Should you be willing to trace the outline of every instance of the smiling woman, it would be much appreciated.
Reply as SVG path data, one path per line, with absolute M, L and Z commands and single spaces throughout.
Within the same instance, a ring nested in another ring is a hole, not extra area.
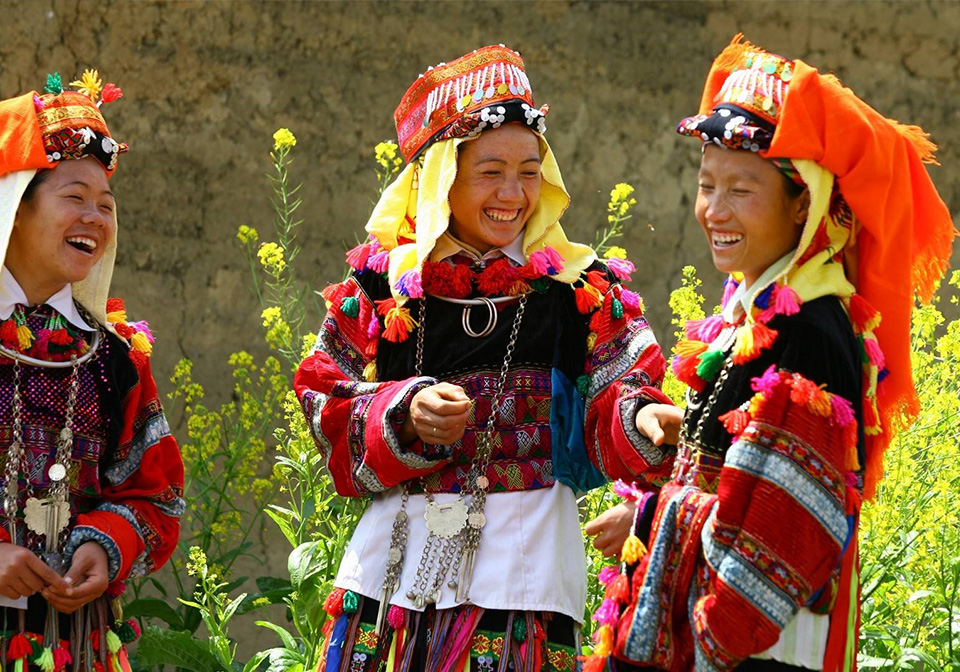
M 395 112 L 400 149 L 408 165 L 383 194 L 367 224 L 368 240 L 348 253 L 351 277 L 322 291 L 329 308 L 313 353 L 300 364 L 294 383 L 315 439 L 340 495 L 372 498 L 348 548 L 326 607 L 331 615 L 319 672 L 384 670 L 573 670 L 579 668 L 579 629 L 586 593 L 585 562 L 575 494 L 620 477 L 654 483 L 669 471 L 671 449 L 652 444 L 635 430 L 636 410 L 663 397 L 659 389 L 666 363 L 641 311 L 639 297 L 622 286 L 633 265 L 598 261 L 591 248 L 568 241 L 559 221 L 569 202 L 555 158 L 544 135 L 546 107 L 536 108 L 521 57 L 509 48 L 492 46 L 428 70 L 410 88 Z
M 79 669 L 130 669 L 120 640 L 129 642 L 135 630 L 116 621 L 108 600 L 123 591 L 123 581 L 159 568 L 177 545 L 184 468 L 160 406 L 149 364 L 152 337 L 144 323 L 127 324 L 122 301 L 107 298 L 116 252 L 116 205 L 109 179 L 125 146 L 113 140 L 98 107 L 120 97 L 121 90 L 109 83 L 103 88 L 96 71 L 87 71 L 78 83 L 80 91 L 63 91 L 59 75 L 48 75 L 46 94 L 31 93 L 0 102 L 0 356 L 0 451 L 4 519 L 0 528 L 0 654 L 20 669 L 36 667 L 61 672 L 72 662 Z M 87 644 L 103 642 L 95 651 Z

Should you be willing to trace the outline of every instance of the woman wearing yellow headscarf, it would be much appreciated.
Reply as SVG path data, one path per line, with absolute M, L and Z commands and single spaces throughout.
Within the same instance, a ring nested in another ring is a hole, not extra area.
M 547 107 L 536 108 L 520 55 L 501 46 L 491 46 L 426 71 L 408 90 L 395 114 L 401 151 L 408 165 L 384 193 L 367 224 L 368 240 L 348 253 L 352 277 L 323 291 L 329 307 L 314 353 L 301 364 L 294 384 L 337 489 L 344 496 L 373 496 L 348 548 L 327 607 L 330 614 L 322 671 L 376 669 L 383 660 L 394 670 L 575 669 L 586 590 L 585 568 L 575 494 L 617 477 L 643 478 L 650 489 L 670 471 L 670 452 L 641 437 L 636 428 L 637 410 L 662 397 L 658 389 L 666 364 L 641 311 L 639 297 L 621 285 L 634 267 L 624 259 L 598 261 L 591 248 L 567 240 L 559 221 L 569 202 L 554 155 L 543 136 Z

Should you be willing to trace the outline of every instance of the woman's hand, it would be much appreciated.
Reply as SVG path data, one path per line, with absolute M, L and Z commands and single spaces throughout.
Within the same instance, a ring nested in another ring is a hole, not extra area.
M 676 445 L 679 440 L 679 434 L 683 418 L 683 409 L 667 404 L 650 403 L 640 408 L 635 417 L 635 423 L 637 430 L 648 438 L 654 445 L 659 446 L 663 444 Z
M 69 614 L 99 597 L 106 591 L 108 584 L 108 556 L 102 546 L 96 542 L 88 542 L 81 545 L 73 555 L 70 569 L 63 579 L 66 584 L 62 589 L 53 585 L 42 590 L 43 597 L 61 613 Z
M 611 508 L 586 524 L 584 530 L 588 536 L 596 536 L 592 544 L 606 557 L 614 556 L 619 559 L 623 544 L 632 531 L 633 521 L 636 508 L 636 502 L 626 501 Z
M 17 600 L 23 597 L 29 597 L 48 586 L 54 586 L 65 591 L 70 585 L 42 560 L 27 549 L 11 543 L 0 543 L 0 594 L 12 600 Z
M 445 445 L 452 444 L 463 436 L 472 402 L 461 387 L 442 382 L 417 392 L 411 402 L 410 411 L 400 433 L 400 438 L 403 443 L 408 443 L 418 437 L 426 444 Z

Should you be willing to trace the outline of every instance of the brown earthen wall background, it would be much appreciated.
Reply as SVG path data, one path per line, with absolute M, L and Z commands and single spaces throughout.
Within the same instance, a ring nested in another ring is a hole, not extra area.
M 941 166 L 931 172 L 955 219 L 960 211 L 960 2 L 580 2 L 568 0 L 513 2 L 197 2 L 0 0 L 0 99 L 43 87 L 45 73 L 59 70 L 67 82 L 88 66 L 124 88 L 125 97 L 105 110 L 115 136 L 131 145 L 113 182 L 120 204 L 121 241 L 113 292 L 126 298 L 130 316 L 148 319 L 159 339 L 153 367 L 162 392 L 178 357 L 195 360 L 195 377 L 209 388 L 214 402 L 231 393 L 226 357 L 237 349 L 262 352 L 259 308 L 250 291 L 245 263 L 234 237 L 240 223 L 268 232 L 271 216 L 266 179 L 273 131 L 283 125 L 297 135 L 295 178 L 304 182 L 299 276 L 316 289 L 342 276 L 344 243 L 354 241 L 372 208 L 374 144 L 393 135 L 392 111 L 407 87 L 425 67 L 489 43 L 503 42 L 523 53 L 538 101 L 552 104 L 547 132 L 574 200 L 564 222 L 572 238 L 589 241 L 603 220 L 609 189 L 620 180 L 635 185 L 638 206 L 624 245 L 639 268 L 632 286 L 645 296 L 650 317 L 665 344 L 671 341 L 666 297 L 686 263 L 698 266 L 711 301 L 718 296 L 719 281 L 691 211 L 698 163 L 698 144 L 674 135 L 676 121 L 697 110 L 702 83 L 712 59 L 737 31 L 772 51 L 798 57 L 836 75 L 887 116 L 923 126 L 940 146 Z M 283 574 L 283 543 L 267 572 Z

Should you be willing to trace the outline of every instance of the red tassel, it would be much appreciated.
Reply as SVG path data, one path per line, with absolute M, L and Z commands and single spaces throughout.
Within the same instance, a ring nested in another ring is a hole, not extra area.
M 65 328 L 61 328 L 52 332 L 50 336 L 50 342 L 56 345 L 64 346 L 72 343 L 73 339 Z
M 859 294 L 855 294 L 850 297 L 849 306 L 850 318 L 859 333 L 875 330 L 880 323 L 881 318 L 880 313 L 863 298 Z
M 108 298 L 106 305 L 106 313 L 125 312 L 125 304 L 121 298 Z
M 586 281 L 602 293 L 604 293 L 609 289 L 610 283 L 606 278 L 603 272 L 597 270 L 586 272 Z
M 29 657 L 33 652 L 33 647 L 30 641 L 24 633 L 19 633 L 12 638 L 7 649 L 7 660 L 10 662 Z
M 587 285 L 586 286 L 574 289 L 577 308 L 580 313 L 585 314 L 589 313 L 601 305 L 601 300 L 599 292 L 591 286 Z
M 683 358 L 676 355 L 672 361 L 672 367 L 677 378 L 682 382 L 698 392 L 702 392 L 706 385 L 705 381 L 697 375 L 698 358 L 694 357 Z
M 392 309 L 396 307 L 396 303 L 395 299 L 391 297 L 386 299 L 376 301 L 377 311 L 381 316 L 385 316 Z
M 54 672 L 60 672 L 72 663 L 72 656 L 70 655 L 69 650 L 65 643 L 61 643 L 59 647 L 53 651 L 54 663 Z
M 19 342 L 17 331 L 17 326 L 14 319 L 11 318 L 3 322 L 2 326 L 0 326 L 0 338 L 4 343 L 15 344 Z
M 733 436 L 739 436 L 746 428 L 750 421 L 750 415 L 745 411 L 739 409 L 735 409 L 720 416 L 719 419 L 723 424 L 726 431 Z
M 777 332 L 761 323 L 756 323 L 752 326 L 754 346 L 757 350 L 764 350 L 772 346 L 777 337 Z
M 619 604 L 625 604 L 629 599 L 629 580 L 625 574 L 620 574 L 610 585 L 607 589 L 606 596 Z
M 336 293 L 340 286 L 339 284 L 330 284 L 321 290 L 321 296 L 329 303 L 333 303 Z
M 328 595 L 324 603 L 324 610 L 331 616 L 335 618 L 340 616 L 343 612 L 343 597 L 346 592 L 347 591 L 341 588 L 334 588 Z
M 583 664 L 582 668 L 583 672 L 603 672 L 606 666 L 607 658 L 600 656 L 587 656 L 585 657 L 581 657 Z

